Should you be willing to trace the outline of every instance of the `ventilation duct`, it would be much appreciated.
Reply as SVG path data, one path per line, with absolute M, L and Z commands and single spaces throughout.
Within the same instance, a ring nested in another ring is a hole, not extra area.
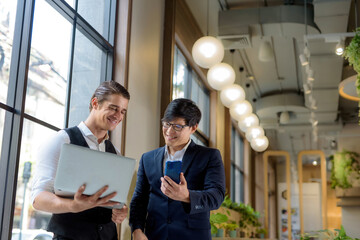
M 257 8 L 239 9 L 223 11 L 219 11 L 219 33 L 218 38 L 222 40 L 225 49 L 235 49 L 251 47 L 251 37 L 256 36 L 277 35 L 285 37 L 303 38 L 305 32 L 305 28 L 304 24 L 305 20 L 305 15 L 304 6 L 292 5 L 282 5 L 278 6 Z M 314 9 L 312 4 L 308 4 L 306 13 L 307 19 L 306 18 L 309 33 L 319 33 L 320 31 L 314 21 Z M 261 25 L 261 31 L 256 30 L 257 25 Z M 267 32 L 267 27 L 271 28 Z M 274 31 L 274 29 L 278 29 L 278 31 Z

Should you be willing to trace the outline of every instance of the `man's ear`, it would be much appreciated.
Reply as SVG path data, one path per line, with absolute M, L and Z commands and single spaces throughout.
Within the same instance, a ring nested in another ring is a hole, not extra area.
M 91 101 L 92 107 L 93 109 L 97 109 L 99 105 L 98 100 L 95 96 L 94 99 L 93 97 Z
M 195 125 L 190 127 L 191 129 L 191 133 L 194 133 L 198 127 L 198 124 Z

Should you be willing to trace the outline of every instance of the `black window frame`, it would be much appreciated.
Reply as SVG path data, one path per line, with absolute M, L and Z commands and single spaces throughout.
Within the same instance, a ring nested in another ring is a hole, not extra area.
M 3 138 L 1 149 L 0 170 L 0 239 L 10 239 L 11 235 L 14 213 L 21 144 L 24 118 L 25 119 L 56 131 L 61 129 L 25 113 L 25 102 L 27 85 L 30 53 L 35 4 L 35 0 L 18 0 L 17 5 L 11 59 L 7 99 L 6 103 L 0 103 L 0 108 L 5 111 Z M 114 51 L 114 43 L 117 8 L 118 0 L 110 0 L 109 20 L 110 19 L 108 41 L 89 24 L 82 16 L 77 13 L 77 0 L 73 8 L 63 0 L 44 0 L 66 19 L 72 24 L 72 31 L 69 76 L 68 74 L 67 96 L 65 118 L 65 127 L 68 127 L 70 96 L 74 55 L 75 33 L 77 29 L 105 53 L 102 60 L 101 73 L 101 81 L 110 80 L 112 79 Z

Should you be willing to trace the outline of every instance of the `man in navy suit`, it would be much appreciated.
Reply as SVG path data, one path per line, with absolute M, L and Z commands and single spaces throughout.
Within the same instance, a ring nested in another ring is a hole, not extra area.
M 134 240 L 186 240 L 190 239 L 205 240 L 211 240 L 211 233 L 209 219 L 210 211 L 219 208 L 224 199 L 225 191 L 225 175 L 221 156 L 219 150 L 197 145 L 189 138 L 196 130 L 201 117 L 201 112 L 193 101 L 186 99 L 176 99 L 169 104 L 162 120 L 162 127 L 165 146 L 143 154 L 139 166 L 135 191 L 130 206 L 130 224 Z M 182 160 L 182 172 L 180 176 L 180 183 L 176 183 L 169 177 L 164 175 L 165 161 Z

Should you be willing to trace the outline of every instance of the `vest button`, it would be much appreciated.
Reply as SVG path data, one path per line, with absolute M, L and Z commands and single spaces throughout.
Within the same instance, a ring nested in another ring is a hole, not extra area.
M 104 226 L 100 225 L 98 227 L 98 231 L 102 231 L 103 227 Z

